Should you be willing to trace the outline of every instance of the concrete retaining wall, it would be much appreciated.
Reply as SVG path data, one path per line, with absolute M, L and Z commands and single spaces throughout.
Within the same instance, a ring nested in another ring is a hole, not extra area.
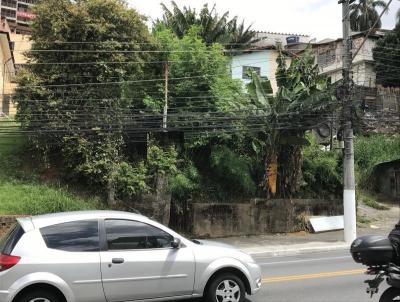
M 192 204 L 193 222 L 192 234 L 197 238 L 213 238 L 233 236 L 256 235 L 268 233 L 287 233 L 307 230 L 307 218 L 311 216 L 334 216 L 343 214 L 343 206 L 341 200 L 326 201 L 327 200 L 266 200 L 256 199 L 248 203 L 235 204 L 201 203 L 196 203 Z

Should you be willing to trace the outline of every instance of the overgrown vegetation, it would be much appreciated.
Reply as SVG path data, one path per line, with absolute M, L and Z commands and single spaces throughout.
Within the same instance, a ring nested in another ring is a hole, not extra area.
M 360 136 L 355 139 L 355 158 L 357 182 L 361 187 L 368 188 L 368 181 L 375 166 L 380 163 L 400 159 L 400 136 L 396 135 L 391 136 L 375 134 L 377 135 L 364 136 Z
M 195 9 L 188 7 L 181 8 L 173 1 L 171 1 L 172 9 L 169 9 L 165 4 L 161 4 L 164 13 L 162 19 L 156 21 L 154 25 L 156 28 L 160 26 L 165 26 L 171 29 L 176 36 L 181 39 L 184 38 L 193 26 L 198 26 L 200 37 L 209 45 L 215 43 L 225 44 L 227 48 L 245 48 L 251 45 L 255 41 L 256 32 L 250 28 L 252 26 L 245 27 L 244 22 L 245 21 L 239 22 L 237 16 L 229 20 L 229 12 L 226 12 L 220 16 L 217 12 L 215 4 L 210 10 L 206 3 L 198 14 Z
M 323 150 L 316 140 L 316 139 L 311 133 L 306 136 L 310 143 L 310 145 L 304 148 L 303 176 L 303 180 L 301 188 L 302 195 L 315 198 L 322 198 L 320 197 L 331 198 L 340 197 L 342 193 L 342 176 L 341 172 L 342 168 L 341 164 L 342 160 L 340 151 L 336 150 L 330 151 Z
M 27 141 L 23 134 L 17 132 L 12 134 L 4 134 L 10 125 L 17 125 L 13 120 L 1 119 L 0 124 L 0 214 L 31 214 L 31 215 L 65 211 L 95 209 L 99 207 L 99 202 L 94 198 L 80 198 L 62 188 L 58 188 L 54 186 L 40 183 L 39 177 L 40 171 L 32 164 L 32 159 L 29 155 Z
M 382 204 L 378 202 L 374 196 L 370 193 L 366 192 L 362 190 L 358 190 L 357 193 L 357 201 L 363 203 L 369 207 L 373 208 L 377 210 L 388 210 L 389 208 Z
M 36 215 L 41 214 L 69 211 L 86 210 L 90 210 L 98 208 L 100 203 L 95 199 L 85 199 L 77 197 L 61 188 L 56 188 L 42 184 L 17 180 L 5 181 L 1 180 L 0 183 L 0 214 Z
M 136 167 L 127 167 L 130 163 L 125 159 L 126 155 L 122 151 L 126 141 L 126 128 L 124 120 L 132 104 L 144 97 L 148 86 L 135 84 L 137 80 L 152 76 L 152 72 L 144 62 L 152 59 L 151 52 L 136 51 L 139 44 L 143 50 L 154 50 L 154 43 L 145 23 L 145 19 L 134 10 L 128 8 L 125 2 L 118 0 L 96 0 L 84 1 L 50 0 L 40 2 L 34 7 L 38 17 L 32 23 L 32 48 L 36 50 L 52 50 L 56 49 L 61 51 L 37 51 L 28 53 L 29 64 L 25 72 L 20 78 L 15 98 L 18 103 L 18 112 L 17 117 L 24 130 L 34 131 L 30 137 L 31 143 L 44 158 L 48 158 L 50 153 L 60 153 L 66 166 L 65 171 L 71 179 L 97 187 L 106 189 L 108 202 L 112 204 L 115 199 L 116 187 L 123 185 L 114 183 L 120 179 L 121 165 L 123 170 L 136 169 Z M 67 42 L 85 41 L 85 50 L 81 49 L 81 45 Z M 54 62 L 62 62 L 68 64 L 54 64 Z M 123 97 L 129 92 L 129 99 Z M 133 190 L 125 188 L 124 193 Z
M 400 22 L 393 31 L 388 33 L 382 38 L 377 41 L 376 46 L 373 50 L 373 56 L 375 63 L 376 75 L 376 79 L 377 83 L 382 85 L 385 87 L 400 87 L 400 64 L 399 60 L 400 54 Z
M 305 138 L 306 131 L 312 129 L 325 114 L 334 110 L 335 98 L 333 89 L 325 76 L 319 74 L 318 66 L 314 62 L 314 58 L 310 51 L 306 51 L 301 57 L 292 58 L 290 65 L 286 67 L 286 58 L 282 51 L 277 60 L 278 66 L 276 74 L 279 89 L 276 95 L 272 95 L 272 91 L 269 80 L 264 81 L 256 73 L 252 74 L 253 79 L 248 87 L 251 98 L 260 115 L 266 115 L 264 133 L 266 139 L 261 142 L 265 145 L 264 154 L 266 171 L 264 188 L 268 195 L 273 197 L 290 198 L 299 192 L 302 167 L 302 148 L 309 143 Z
M 246 88 L 241 81 L 233 80 L 227 67 L 230 63 L 225 43 L 231 42 L 248 44 L 254 37 L 254 32 L 238 24 L 236 18 L 230 20 L 226 14 L 221 16 L 206 7 L 198 14 L 189 9 L 170 11 L 164 6 L 165 17 L 150 32 L 145 25 L 145 19 L 121 0 L 44 0 L 35 8 L 38 16 L 33 22 L 33 48 L 40 51 L 29 53 L 29 66 L 20 78 L 16 96 L 18 104 L 18 118 L 23 130 L 31 132 L 29 146 L 36 158 L 41 158 L 48 168 L 58 165 L 61 182 L 93 188 L 108 206 L 135 201 L 145 194 L 156 194 L 161 188 L 171 191 L 174 204 L 182 205 L 189 200 L 227 201 L 260 197 L 290 198 L 300 196 L 316 198 L 335 198 L 341 196 L 341 155 L 339 151 L 323 151 L 312 135 L 305 134 L 327 116 L 336 107 L 335 89 L 325 76 L 321 76 L 310 51 L 289 61 L 286 53 L 280 51 L 276 76 L 279 91 L 273 96 L 270 81 L 251 73 L 252 82 Z M 363 184 L 375 163 L 393 158 L 399 138 L 372 138 L 358 138 L 356 142 L 356 158 L 360 179 Z M 43 199 L 43 208 L 51 212 L 64 203 L 68 209 L 91 207 L 92 201 L 77 199 L 68 193 L 45 186 L 42 191 L 58 201 L 52 204 Z M 32 187 L 33 202 L 20 207 L 35 213 L 40 199 Z M 166 96 L 168 100 L 168 115 L 163 116 Z M 32 184 L 22 183 L 21 192 Z M 8 181 L 3 184 L 7 186 L 15 181 Z M 165 82 L 168 75 L 168 90 Z M 15 182 L 22 181 L 19 175 Z
M 255 194 L 257 190 L 257 186 L 252 176 L 251 163 L 251 159 L 236 154 L 226 146 L 218 147 L 213 150 L 211 156 L 211 167 L 217 180 L 222 186 L 223 192 L 231 192 L 238 195 L 246 195 L 250 196 Z

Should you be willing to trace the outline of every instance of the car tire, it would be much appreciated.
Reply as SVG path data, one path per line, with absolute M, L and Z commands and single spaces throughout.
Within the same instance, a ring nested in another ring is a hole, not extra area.
M 16 302 L 63 302 L 63 300 L 56 294 L 50 291 L 40 290 L 34 290 L 22 295 Z
M 243 281 L 239 277 L 234 274 L 225 273 L 217 276 L 213 279 L 209 285 L 205 294 L 205 302 L 243 302 L 245 298 L 245 287 Z
M 391 287 L 385 291 L 382 295 L 379 301 L 380 302 L 386 302 L 399 301 L 398 299 L 400 296 L 400 289 L 392 287 Z M 395 299 L 397 300 L 394 300 Z

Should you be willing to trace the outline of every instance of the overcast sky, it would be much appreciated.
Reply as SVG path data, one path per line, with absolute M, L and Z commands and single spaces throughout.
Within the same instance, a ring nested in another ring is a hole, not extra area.
M 328 38 L 337 38 L 341 36 L 341 5 L 338 5 L 338 0 L 230 0 L 174 0 L 180 7 L 184 6 L 189 6 L 199 9 L 206 3 L 212 4 L 216 3 L 218 12 L 222 13 L 229 10 L 231 16 L 237 15 L 241 18 L 244 18 L 248 24 L 253 23 L 254 30 L 303 34 L 307 34 L 314 38 L 321 39 Z M 129 4 L 143 14 L 152 19 L 158 18 L 163 14 L 159 3 L 163 2 L 170 6 L 170 1 L 160 0 L 128 0 Z M 400 7 L 400 0 L 394 0 L 391 6 L 389 14 L 385 15 L 383 19 L 383 28 L 393 29 L 395 22 L 395 16 L 397 11 Z

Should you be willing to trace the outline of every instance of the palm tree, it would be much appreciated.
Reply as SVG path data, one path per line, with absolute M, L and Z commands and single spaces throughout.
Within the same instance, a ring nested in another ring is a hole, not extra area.
M 164 12 L 163 19 L 161 20 L 156 20 L 156 25 L 161 23 L 172 30 L 177 36 L 177 37 L 181 38 L 185 35 L 187 31 L 192 25 L 196 24 L 196 11 L 190 8 L 185 7 L 181 10 L 176 3 L 172 0 L 172 10 L 169 10 L 167 6 L 163 3 L 161 3 L 162 8 Z
M 382 25 L 377 8 L 385 8 L 387 4 L 384 0 L 359 0 L 359 2 L 351 4 L 350 9 L 350 15 L 351 29 L 354 31 L 366 31 L 374 27 L 378 29 L 381 28 Z
M 250 46 L 260 40 L 255 38 L 255 31 L 251 29 L 252 25 L 245 27 L 244 20 L 240 23 L 238 21 L 238 17 L 234 17 L 228 24 L 228 31 L 229 35 L 226 35 L 227 39 L 226 44 L 231 44 L 226 48 L 244 48 Z
M 156 26 L 162 24 L 173 31 L 181 39 L 194 24 L 200 27 L 200 34 L 202 38 L 207 44 L 220 43 L 228 45 L 230 46 L 226 48 L 242 48 L 248 46 L 257 41 L 255 40 L 256 32 L 249 27 L 245 28 L 244 21 L 242 23 L 238 23 L 238 18 L 236 17 L 229 19 L 229 12 L 226 12 L 221 16 L 217 13 L 215 4 L 210 10 L 206 3 L 198 14 L 196 10 L 189 7 L 183 7 L 181 10 L 174 1 L 171 1 L 172 9 L 169 9 L 165 4 L 161 4 L 164 14 L 162 20 L 157 20 L 154 25 Z

